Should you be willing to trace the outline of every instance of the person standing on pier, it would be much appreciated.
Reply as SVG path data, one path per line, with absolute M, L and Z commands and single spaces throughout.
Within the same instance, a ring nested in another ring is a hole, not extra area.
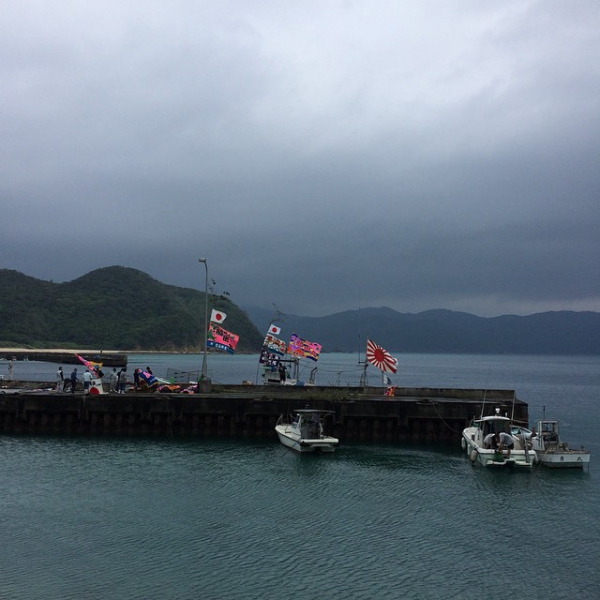
M 62 392 L 64 388 L 64 375 L 62 366 L 59 366 L 56 376 L 57 378 L 57 382 L 56 391 L 58 392 Z
M 88 368 L 84 373 L 83 377 L 84 393 L 88 393 L 89 391 L 92 379 L 92 376 Z
M 110 386 L 110 392 L 114 392 L 118 391 L 118 380 L 119 376 L 117 372 L 116 367 L 113 367 L 113 369 L 109 376 Z
M 281 384 L 285 384 L 286 380 L 286 369 L 284 364 L 280 363 L 278 370 L 279 371 L 280 381 Z
M 9 380 L 12 380 L 13 378 L 13 361 L 14 360 L 10 359 L 8 365 L 8 370 Z
M 118 378 L 118 393 L 121 394 L 125 393 L 125 389 L 127 384 L 127 371 L 125 367 L 123 367 L 119 373 Z
M 77 368 L 74 368 L 74 369 L 71 374 L 70 378 L 71 384 L 71 393 L 74 394 L 75 392 L 77 381 L 78 381 Z

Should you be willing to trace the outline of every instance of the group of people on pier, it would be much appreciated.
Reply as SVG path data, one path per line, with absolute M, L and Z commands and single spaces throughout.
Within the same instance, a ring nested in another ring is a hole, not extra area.
M 76 390 L 79 379 L 78 368 L 74 368 L 69 377 L 65 377 L 63 367 L 59 366 L 56 375 L 56 391 L 63 392 L 69 391 L 74 394 Z M 109 391 L 112 393 L 124 394 L 126 390 L 129 383 L 130 383 L 126 367 L 122 367 L 118 372 L 116 366 L 109 375 Z M 133 376 L 133 387 L 135 391 L 146 389 L 150 389 L 158 383 L 149 366 L 144 370 L 140 368 L 135 369 Z M 90 392 L 92 384 L 95 380 L 102 380 L 104 374 L 99 367 L 94 369 L 87 368 L 82 377 L 83 390 L 86 394 Z M 101 381 L 97 384 L 101 385 Z

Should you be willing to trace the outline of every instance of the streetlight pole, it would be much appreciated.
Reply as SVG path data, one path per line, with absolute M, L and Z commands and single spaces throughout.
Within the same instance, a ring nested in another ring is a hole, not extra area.
M 199 263 L 203 263 L 205 267 L 205 304 L 204 327 L 204 349 L 202 367 L 201 375 L 202 375 L 201 379 L 206 381 L 207 377 L 207 345 L 208 323 L 208 267 L 206 258 L 201 258 L 197 260 Z

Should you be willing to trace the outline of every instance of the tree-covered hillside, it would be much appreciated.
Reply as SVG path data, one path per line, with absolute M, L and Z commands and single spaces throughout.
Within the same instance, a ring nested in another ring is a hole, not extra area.
M 205 304 L 204 292 L 166 285 L 135 269 L 115 266 L 96 270 L 70 282 L 56 283 L 38 280 L 13 270 L 0 269 L 0 346 L 28 346 L 40 348 L 61 347 L 85 347 L 124 350 L 199 350 L 202 346 Z M 209 294 L 209 315 L 213 307 L 227 313 L 226 329 L 241 336 L 237 351 L 259 351 L 263 337 L 240 308 L 225 296 Z

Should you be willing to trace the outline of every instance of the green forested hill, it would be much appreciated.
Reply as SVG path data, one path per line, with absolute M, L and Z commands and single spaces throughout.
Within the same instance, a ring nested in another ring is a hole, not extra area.
M 194 350 L 202 347 L 202 331 L 204 324 L 205 294 L 199 291 L 166 285 L 135 269 L 115 266 L 96 270 L 71 282 L 55 283 L 38 280 L 13 270 L 0 269 L 0 346 L 29 346 L 38 348 L 71 347 L 102 348 L 120 350 Z M 263 338 L 243 311 L 226 297 L 209 294 L 209 317 L 212 307 L 227 313 L 226 329 L 241 336 L 237 351 L 259 351 Z

